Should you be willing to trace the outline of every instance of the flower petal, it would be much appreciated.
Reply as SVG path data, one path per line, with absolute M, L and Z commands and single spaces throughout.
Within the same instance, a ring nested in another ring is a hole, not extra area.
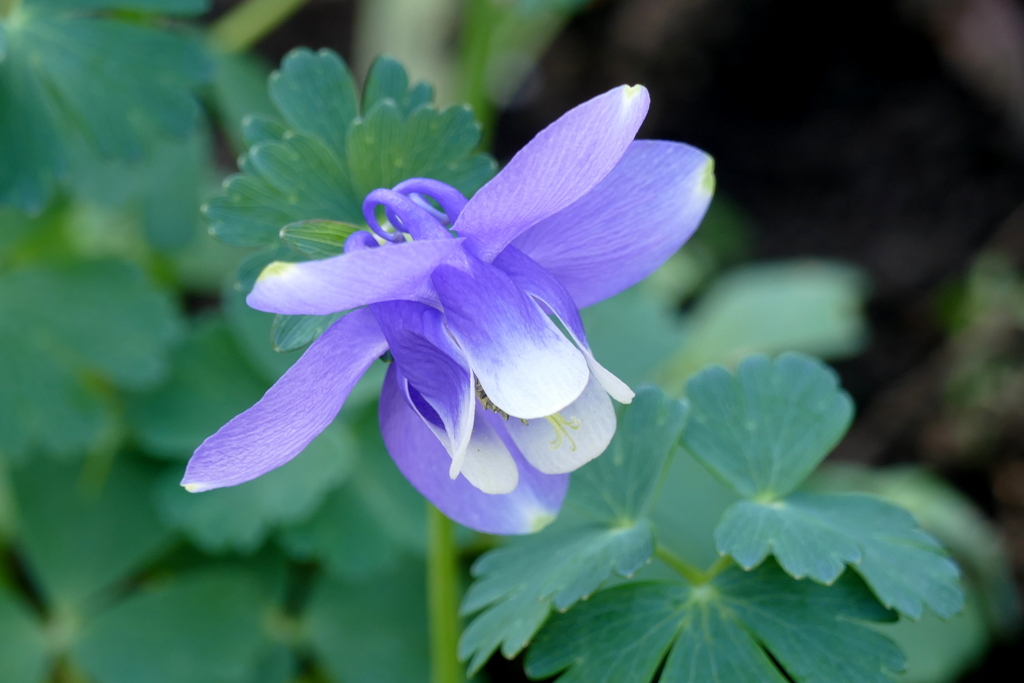
M 455 478 L 461 469 L 473 429 L 473 421 L 476 401 L 474 380 L 464 355 L 444 329 L 442 313 L 436 309 L 417 302 L 393 301 L 372 305 L 371 307 L 404 379 L 410 382 L 441 422 L 439 438 L 452 457 L 450 477 Z
M 390 367 L 383 385 L 379 410 L 382 435 L 389 452 L 404 476 L 429 500 L 447 516 L 460 524 L 485 533 L 498 534 L 524 534 L 537 531 L 555 518 L 567 492 L 568 475 L 544 475 L 529 465 L 513 446 L 511 455 L 518 469 L 518 484 L 513 492 L 505 494 L 487 494 L 475 487 L 463 475 L 453 480 L 448 475 L 450 458 L 445 450 L 405 399 L 398 385 L 396 368 Z M 490 425 L 493 416 L 482 420 Z
M 458 469 L 454 468 L 455 458 L 448 444 L 449 438 L 436 412 L 402 374 L 400 367 L 395 367 L 395 378 L 407 403 L 447 450 L 454 464 L 449 470 L 449 479 L 455 479 L 461 473 L 476 488 L 488 494 L 499 494 L 508 493 L 515 489 L 518 481 L 518 471 L 508 449 L 487 423 L 479 415 L 483 408 L 471 406 L 470 439 L 459 459 Z
M 549 273 L 538 264 L 513 246 L 509 246 L 494 260 L 494 266 L 506 273 L 518 287 L 541 302 L 559 318 L 582 351 L 591 371 L 608 393 L 619 402 L 627 404 L 631 402 L 635 394 L 625 383 L 601 365 L 594 356 L 590 348 L 579 312 L 569 292 Z
M 469 255 L 463 266 L 441 265 L 435 271 L 432 279 L 444 309 L 447 326 L 469 359 L 471 368 L 491 401 L 510 415 L 526 418 L 538 418 L 557 412 L 577 399 L 587 384 L 589 373 L 584 357 L 539 307 L 500 270 Z
M 475 194 L 462 211 L 453 228 L 459 235 L 473 237 L 476 254 L 488 262 L 518 235 L 540 220 L 565 208 L 587 193 L 612 170 L 636 134 L 648 110 L 650 96 L 642 86 L 620 86 L 575 107 L 539 133 L 511 159 L 505 168 Z
M 514 244 L 557 278 L 571 294 L 580 309 L 616 294 L 644 279 L 675 253 L 697 228 L 709 205 L 714 189 L 713 160 L 702 151 L 681 143 L 643 140 L 633 142 L 619 163 L 592 191 L 568 208 L 538 223 L 517 238 Z
M 387 343 L 369 310 L 357 310 L 336 321 L 266 393 L 253 407 L 234 418 L 202 443 L 189 462 L 181 485 L 193 493 L 243 483 L 283 465 L 301 452 L 336 416 L 355 384 L 368 368 L 387 348 Z
M 613 437 L 616 427 L 616 416 L 610 398 L 596 379 L 592 379 L 587 388 L 578 400 L 559 413 L 544 419 L 532 420 L 525 424 L 519 420 L 510 420 L 506 423 L 509 434 L 529 463 L 545 474 L 570 473 L 603 453 Z
M 320 260 L 301 262 L 273 262 L 263 270 L 246 300 L 249 306 L 258 310 L 281 314 L 325 315 L 387 300 L 414 300 L 428 303 L 436 302 L 436 296 L 430 283 L 430 274 L 437 265 L 461 254 L 463 239 L 439 239 L 409 242 L 359 250 Z

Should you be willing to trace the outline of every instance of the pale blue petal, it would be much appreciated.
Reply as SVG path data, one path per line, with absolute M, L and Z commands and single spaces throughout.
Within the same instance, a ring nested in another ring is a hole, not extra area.
M 643 86 L 620 86 L 575 107 L 539 133 L 511 159 L 508 165 L 470 199 L 452 228 L 461 236 L 471 236 L 476 254 L 488 262 L 521 233 L 539 221 L 567 207 L 586 194 L 610 172 L 624 153 L 645 118 L 649 104 L 649 95 Z
M 580 309 L 616 294 L 646 278 L 680 248 L 697 228 L 709 205 L 714 189 L 713 161 L 705 152 L 681 143 L 643 140 L 633 142 L 613 171 L 588 194 L 564 210 L 541 221 L 515 240 L 513 244 L 554 275 L 571 294 Z

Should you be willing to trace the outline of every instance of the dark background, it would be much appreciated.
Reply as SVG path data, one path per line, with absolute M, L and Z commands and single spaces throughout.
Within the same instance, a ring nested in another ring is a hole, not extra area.
M 868 311 L 873 339 L 862 355 L 836 365 L 857 402 L 861 418 L 835 457 L 878 465 L 922 461 L 964 490 L 995 522 L 1007 545 L 1019 584 L 1024 570 L 1024 402 L 999 415 L 994 437 L 982 453 L 963 452 L 943 438 L 943 395 L 949 355 L 949 325 L 942 306 L 956 293 L 977 253 L 996 248 L 1024 266 L 1024 157 L 1013 60 L 1017 25 L 1005 18 L 1024 16 L 1016 0 L 978 1 L 983 21 L 965 10 L 972 0 L 608 0 L 597 2 L 571 22 L 546 54 L 511 109 L 500 117 L 494 144 L 498 159 L 506 159 L 542 127 L 579 102 L 621 83 L 644 83 L 652 93 L 652 110 L 640 137 L 682 140 L 703 148 L 715 156 L 719 192 L 743 209 L 754 223 L 753 258 L 826 257 L 851 261 L 869 272 L 873 289 Z M 331 47 L 350 58 L 355 9 L 352 2 L 321 0 L 312 2 L 260 44 L 259 51 L 274 63 L 293 46 Z M 1017 652 L 1024 651 L 1024 640 L 999 645 L 966 681 L 1020 681 Z M 521 680 L 521 667 L 492 661 L 491 672 L 497 680 Z M 1024 365 L 1024 340 L 1011 336 L 1004 352 Z

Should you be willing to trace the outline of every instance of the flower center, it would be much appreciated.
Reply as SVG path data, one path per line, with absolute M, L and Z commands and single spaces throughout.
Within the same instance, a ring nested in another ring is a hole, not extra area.
M 423 178 L 414 178 L 402 182 L 391 189 L 380 188 L 371 192 L 366 196 L 362 208 L 363 215 L 370 229 L 381 238 L 389 242 L 397 243 L 404 242 L 407 235 L 415 240 L 439 239 L 453 237 L 447 227 L 454 223 L 465 206 L 467 199 L 456 189 L 439 181 Z M 389 230 L 382 226 L 377 217 L 378 206 L 383 206 L 386 217 L 393 229 Z M 429 200 L 435 201 L 442 209 L 435 208 Z

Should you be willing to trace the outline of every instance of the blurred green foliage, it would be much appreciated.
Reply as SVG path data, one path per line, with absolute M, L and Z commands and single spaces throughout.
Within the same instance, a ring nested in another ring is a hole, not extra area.
M 495 172 L 493 159 L 477 151 L 481 128 L 465 107 L 437 108 L 430 86 L 412 83 L 394 60 L 377 60 L 359 93 L 354 76 L 333 52 L 294 51 L 265 89 L 268 70 L 254 56 L 219 54 L 179 20 L 205 10 L 204 0 L 24 0 L 0 22 L 0 158 L 0 307 L 0 680 L 4 683 L 165 683 L 422 682 L 428 671 L 423 564 L 424 502 L 391 463 L 375 426 L 380 370 L 367 374 L 338 420 L 295 461 L 266 477 L 235 488 L 192 497 L 177 486 L 185 459 L 206 436 L 257 399 L 331 320 L 273 317 L 245 307 L 244 293 L 269 259 L 316 257 L 296 220 L 362 221 L 358 206 L 364 192 L 415 175 L 433 176 L 471 193 Z M 706 451 L 674 452 L 687 408 L 656 390 L 646 388 L 627 412 L 609 453 L 574 477 L 570 502 L 560 520 L 539 536 L 509 544 L 480 559 L 464 609 L 478 613 L 462 646 L 477 668 L 498 648 L 515 655 L 542 629 L 527 669 L 543 676 L 564 669 L 581 653 L 620 654 L 632 645 L 598 632 L 592 614 L 644 627 L 713 584 L 703 638 L 736 635 L 740 621 L 766 641 L 751 607 L 764 589 L 803 606 L 770 608 L 809 643 L 856 637 L 872 657 L 838 660 L 823 671 L 899 668 L 892 646 L 836 616 L 881 620 L 894 618 L 850 571 L 832 589 L 791 579 L 769 559 L 751 574 L 727 569 L 704 587 L 677 579 L 669 588 L 627 582 L 629 577 L 662 578 L 666 563 L 647 564 L 657 551 L 703 568 L 719 557 L 713 534 L 724 512 L 741 498 Z M 709 362 L 733 366 L 751 352 L 805 351 L 831 358 L 855 354 L 866 338 L 864 276 L 844 263 L 743 264 L 753 229 L 741 210 L 720 197 L 696 239 L 650 280 L 583 313 L 600 361 L 632 385 L 657 379 L 674 396 Z M 921 491 L 921 502 L 900 497 L 871 477 L 842 476 L 839 483 L 880 494 L 914 511 L 924 528 L 947 544 L 968 573 L 968 611 L 947 624 L 931 618 L 884 627 L 907 651 L 914 681 L 942 681 L 976 654 L 1016 613 L 993 616 L 1007 591 L 998 546 L 978 543 L 978 522 L 966 502 L 944 517 L 949 491 Z M 581 2 L 523 3 L 513 18 L 490 25 L 483 65 L 491 80 L 515 67 L 501 62 L 515 48 L 534 54 Z M 748 636 L 737 650 L 715 649 L 707 662 L 744 652 L 748 678 L 781 676 Z M 213 145 L 222 137 L 242 154 L 240 170 L 218 191 Z M 768 642 L 767 649 L 788 672 L 821 665 Z M 499 541 L 463 531 L 460 535 L 465 563 Z M 248 254 L 220 246 L 206 235 L 198 214 L 203 199 L 212 230 L 223 242 L 262 250 Z M 595 598 L 548 622 L 552 609 L 564 610 L 598 590 Z M 692 607 L 672 615 L 674 627 L 696 615 Z M 683 638 L 672 652 L 689 653 L 698 645 Z M 600 657 L 571 674 L 587 679 Z M 935 664 L 935 642 L 949 657 Z

